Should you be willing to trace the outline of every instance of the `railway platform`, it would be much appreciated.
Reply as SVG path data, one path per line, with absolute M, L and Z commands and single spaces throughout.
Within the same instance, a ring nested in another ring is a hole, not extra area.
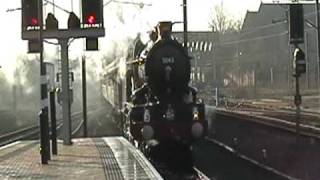
M 75 179 L 79 180 L 86 179 L 93 179 L 97 180 L 104 179 L 110 180 L 145 179 L 162 179 L 161 175 L 154 168 L 144 156 L 144 155 L 131 145 L 127 140 L 122 137 L 106 137 L 102 138 L 81 138 L 73 140 L 73 145 L 63 145 L 62 142 L 58 142 L 58 155 L 51 156 L 51 159 L 47 165 L 41 165 L 39 151 L 39 141 L 19 141 L 0 148 L 0 179 Z

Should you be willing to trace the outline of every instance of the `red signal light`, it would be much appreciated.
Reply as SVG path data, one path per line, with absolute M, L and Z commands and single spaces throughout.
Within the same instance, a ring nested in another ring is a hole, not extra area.
M 31 17 L 31 24 L 32 26 L 36 26 L 39 25 L 39 22 L 37 18 L 33 17 L 32 19 Z
M 94 15 L 89 15 L 87 18 L 87 23 L 90 24 L 96 24 L 96 16 Z
M 102 27 L 103 25 L 103 0 L 81 0 L 82 12 L 82 18 L 81 18 L 84 25 L 83 27 L 86 28 L 98 27 Z

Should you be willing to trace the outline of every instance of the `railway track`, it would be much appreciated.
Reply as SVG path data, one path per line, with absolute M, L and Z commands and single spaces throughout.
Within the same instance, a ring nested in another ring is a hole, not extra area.
M 188 174 L 188 175 L 183 173 L 170 170 L 166 167 L 164 166 L 160 166 L 154 163 L 153 163 L 158 172 L 159 172 L 164 179 L 169 180 L 175 180 L 179 179 L 190 180 L 216 180 L 212 177 L 210 178 L 208 177 L 202 172 L 197 168 L 195 167 L 193 167 L 194 174 Z
M 4 145 L 12 143 L 16 141 L 23 140 L 30 138 L 37 137 L 39 136 L 40 129 L 38 125 L 32 125 L 34 126 L 29 126 L 22 129 L 21 129 L 4 134 L 0 136 L 0 146 L 4 146 Z M 82 113 L 81 111 L 77 112 L 76 112 L 71 115 L 72 119 L 72 128 L 73 126 L 72 132 L 72 136 L 75 136 L 80 130 L 83 124 Z M 58 133 L 60 131 L 63 124 L 62 121 L 62 119 L 58 119 L 60 120 L 57 120 L 57 129 Z M 92 114 L 92 112 L 95 108 L 97 106 L 92 106 L 90 111 L 88 111 L 88 115 Z
M 194 145 L 194 148 L 196 160 L 196 164 L 209 178 L 213 180 L 217 179 L 222 180 L 240 179 L 251 180 L 271 180 L 297 180 L 298 178 L 293 177 L 274 168 L 259 162 L 239 152 L 235 149 L 220 142 L 210 138 L 206 138 L 205 140 Z
M 16 141 L 28 138 L 28 137 L 33 136 L 39 133 L 39 126 L 37 125 L 33 126 L 31 126 L 15 131 L 5 134 L 0 136 L 0 146 L 5 146 L 3 145 L 9 144 Z
M 274 178 L 281 179 L 294 180 L 298 180 L 297 178 L 293 177 L 282 172 L 272 167 L 262 163 L 245 155 L 240 152 L 236 151 L 238 150 L 227 145 L 212 138 L 208 137 L 205 140 L 209 143 L 211 143 L 215 145 L 216 146 L 218 146 L 234 156 L 234 157 L 240 159 L 238 160 L 244 161 L 251 164 L 251 165 L 255 166 L 260 169 L 264 171 L 270 175 L 268 176 L 273 176 Z
M 289 177 L 285 179 L 291 179 L 295 177 L 299 179 L 313 179 L 320 176 L 320 174 L 315 170 L 320 168 L 318 163 L 320 159 L 317 152 L 320 148 L 320 129 L 316 127 L 305 124 L 301 124 L 299 134 L 296 133 L 296 123 L 277 116 L 275 117 L 267 116 L 263 113 L 255 113 L 237 110 L 216 109 L 215 114 L 215 118 L 211 123 L 213 128 L 211 129 L 209 138 L 206 140 L 212 143 L 222 146 L 239 157 L 270 171 L 277 171 Z
M 297 126 L 295 119 L 295 114 L 291 112 L 263 111 L 249 111 L 235 110 L 217 109 L 216 113 L 220 115 L 226 116 L 246 121 L 250 121 L 261 124 L 281 129 L 295 133 L 297 130 Z M 320 122 L 317 117 L 313 117 L 317 119 L 313 119 L 312 120 L 313 116 L 301 116 L 301 121 L 299 127 L 299 134 L 320 139 L 320 128 L 318 125 Z M 303 119 L 307 117 L 309 118 L 305 119 Z
M 292 131 L 296 131 L 296 110 L 288 100 L 285 101 L 281 100 L 246 100 L 235 99 L 231 100 L 225 100 L 222 108 L 217 108 L 218 112 L 224 114 L 228 113 L 232 116 L 242 116 L 246 119 L 254 120 L 259 121 L 262 123 Z M 320 111 L 302 108 L 300 115 L 300 126 L 303 134 L 318 137 L 320 133 Z

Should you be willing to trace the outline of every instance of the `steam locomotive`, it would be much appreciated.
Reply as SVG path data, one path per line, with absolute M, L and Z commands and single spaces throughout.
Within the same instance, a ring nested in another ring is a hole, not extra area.
M 157 161 L 168 163 L 174 168 L 187 169 L 191 170 L 193 163 L 191 146 L 194 141 L 204 137 L 207 133 L 207 122 L 205 121 L 204 104 L 202 100 L 197 98 L 197 92 L 196 88 L 189 86 L 191 66 L 190 63 L 190 58 L 182 45 L 171 37 L 171 32 L 173 23 L 169 22 L 160 22 L 155 30 L 151 33 L 150 37 L 152 45 L 145 47 L 141 42 L 137 41 L 131 54 L 124 58 L 115 60 L 108 65 L 105 69 L 102 85 L 102 91 L 104 96 L 115 108 L 119 124 L 125 136 L 144 152 L 149 157 Z

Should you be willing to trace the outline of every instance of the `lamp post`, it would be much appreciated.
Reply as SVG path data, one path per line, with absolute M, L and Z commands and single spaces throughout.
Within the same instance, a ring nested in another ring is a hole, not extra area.
M 41 98 L 40 102 L 41 106 L 41 110 L 39 114 L 40 118 L 40 143 L 41 163 L 44 164 L 48 164 L 48 160 L 50 160 L 50 151 L 49 134 L 48 129 L 49 131 L 48 116 L 48 102 L 47 104 L 48 98 L 47 90 L 46 73 L 46 67 L 44 63 L 43 52 L 43 13 L 42 8 L 43 2 L 44 1 L 40 0 L 38 2 L 38 6 L 40 7 L 38 10 L 38 14 L 40 23 L 39 25 L 40 27 L 38 39 L 40 44 L 40 75 L 41 83 L 40 87 L 41 93 Z
M 183 32 L 184 36 L 184 46 L 186 50 L 187 48 L 188 37 L 187 30 L 188 32 L 187 27 L 187 0 L 183 0 L 183 14 L 184 30 L 184 34 Z

